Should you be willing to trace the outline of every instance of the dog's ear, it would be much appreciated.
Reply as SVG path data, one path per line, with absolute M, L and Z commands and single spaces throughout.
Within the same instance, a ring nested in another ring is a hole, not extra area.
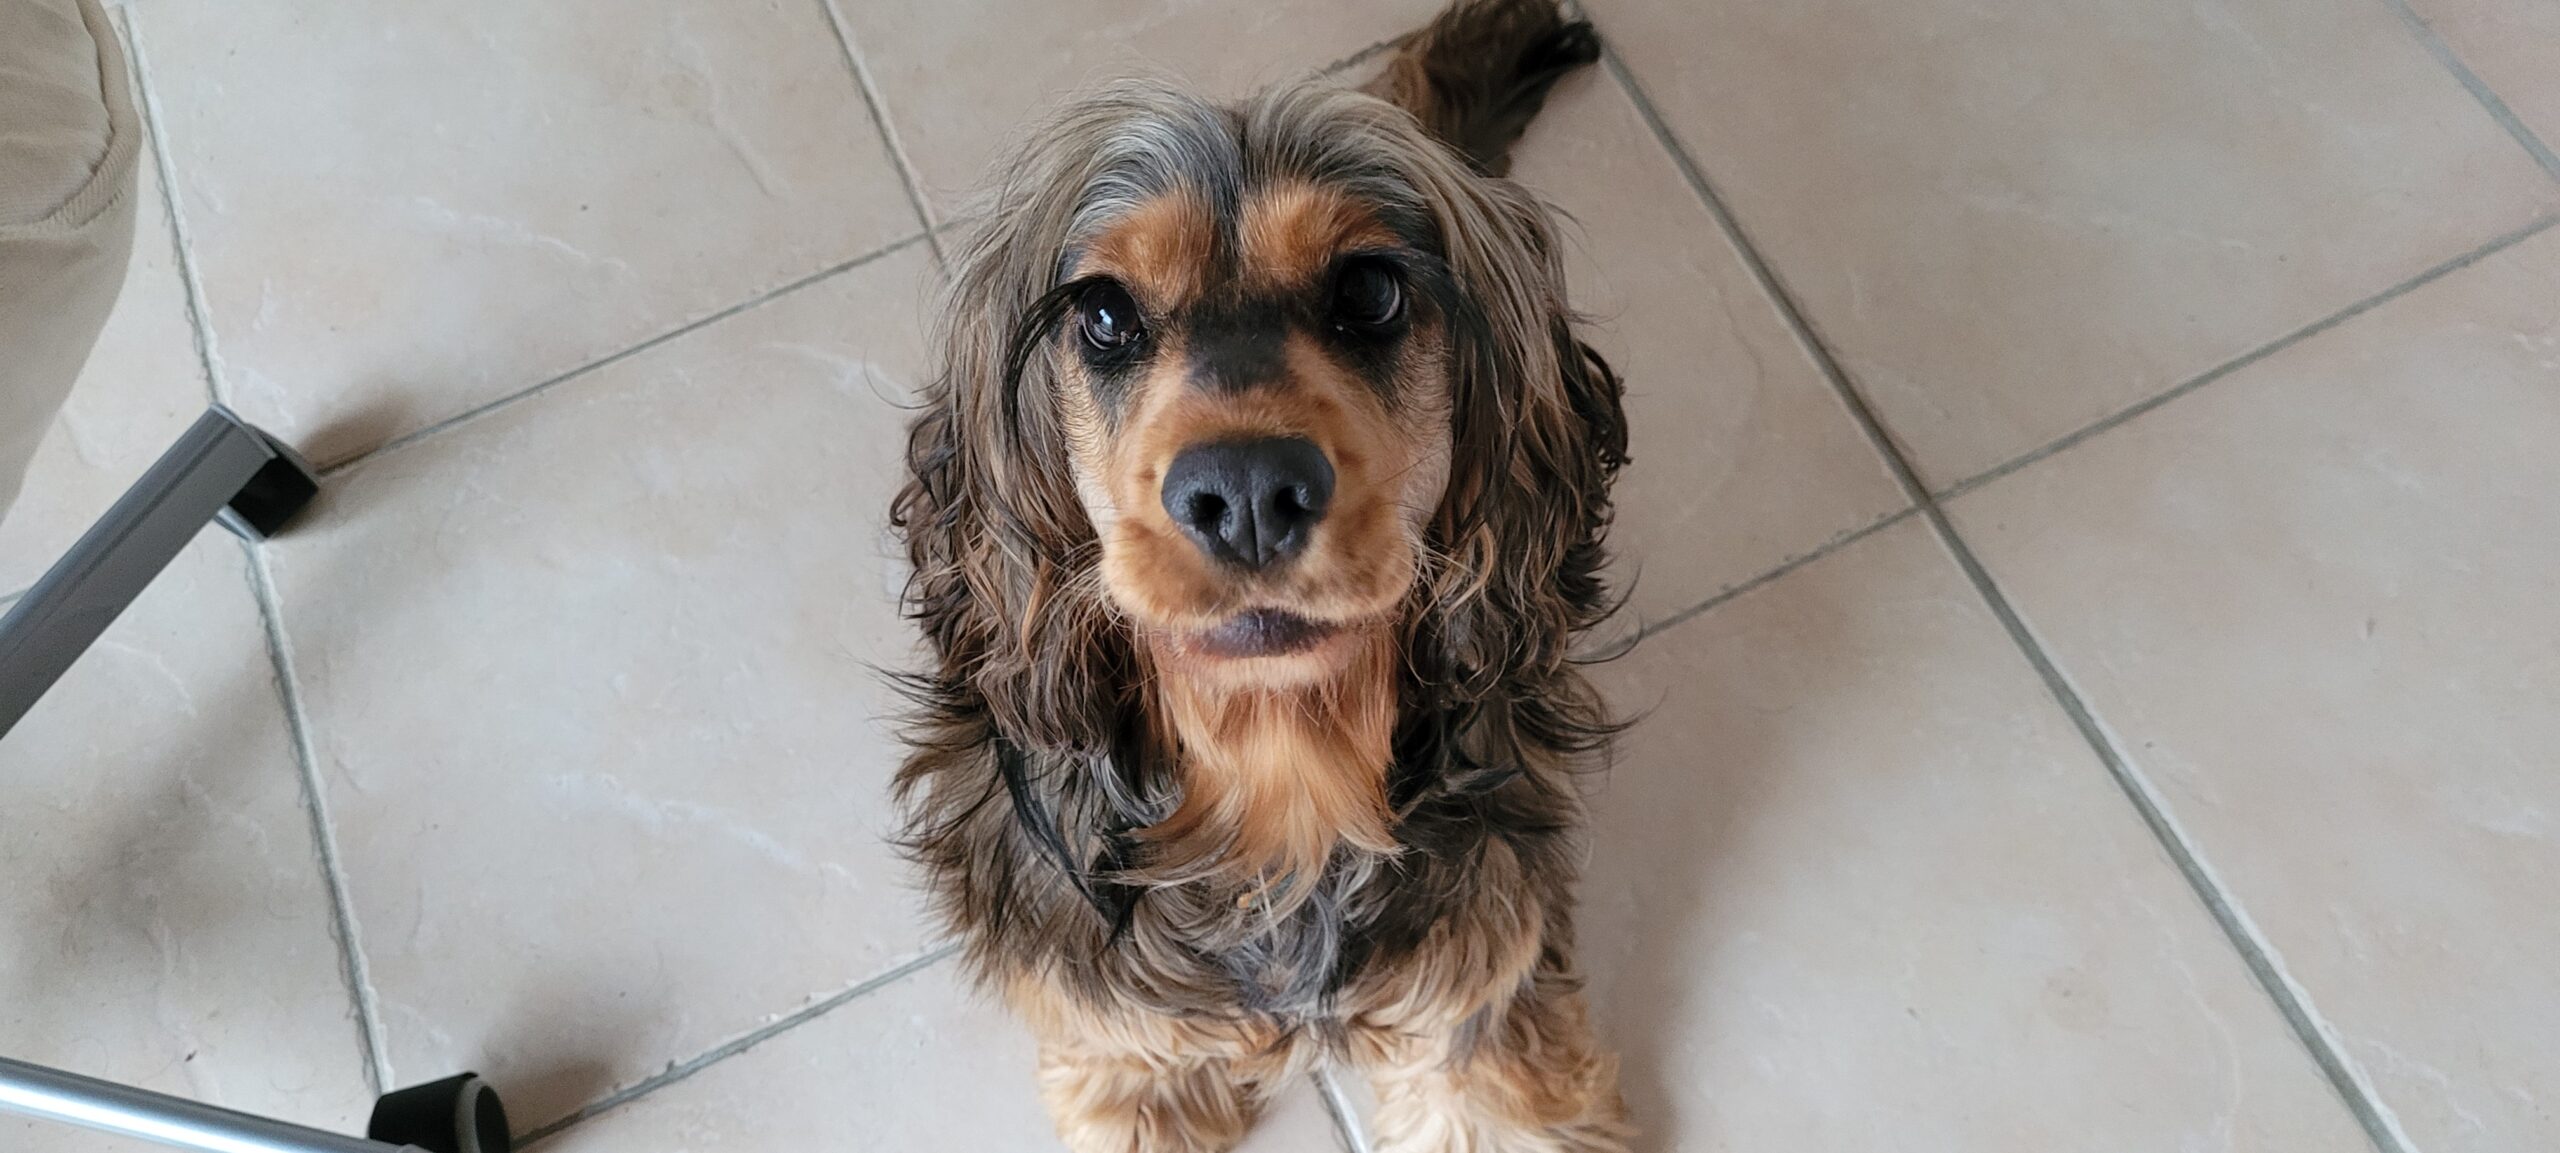
M 1034 746 L 1067 747 L 1092 744 L 1104 714 L 1076 688 L 1113 683 L 1089 662 L 1110 659 L 1094 598 L 1075 584 L 1079 549 L 1090 549 L 1093 534 L 1075 491 L 1064 432 L 1049 398 L 1052 368 L 1044 348 L 1071 302 L 1054 290 L 1055 212 L 1039 203 L 1041 188 L 1000 189 L 995 212 L 953 257 L 954 271 L 941 308 L 939 367 L 909 432 L 907 481 L 893 503 L 892 523 L 904 536 L 911 567 L 904 601 L 940 660 L 934 692 L 973 698 L 1013 737 Z
M 1623 410 L 1623 381 L 1599 352 L 1573 334 L 1571 317 L 1559 315 L 1551 320 L 1563 400 L 1579 423 L 1580 437 L 1572 463 L 1558 471 L 1588 486 L 1568 508 L 1557 510 L 1563 528 L 1575 543 L 1557 573 L 1558 588 L 1575 614 L 1575 629 L 1589 627 L 1614 608 L 1599 573 L 1605 563 L 1604 538 L 1611 515 L 1610 485 L 1616 473 L 1627 461 L 1629 431 Z
M 1598 749 L 1614 729 L 1604 709 L 1568 667 L 1573 635 L 1605 618 L 1615 607 L 1602 578 L 1613 476 L 1628 459 L 1621 381 L 1602 358 L 1576 337 L 1551 213 L 1535 196 L 1509 181 L 1475 175 L 1450 158 L 1446 164 L 1424 163 L 1419 182 L 1433 204 L 1452 283 L 1445 305 L 1452 375 L 1451 475 L 1433 527 L 1435 563 L 1422 594 L 1432 690 L 1476 707 L 1482 745 L 1474 755 L 1512 762 L 1538 748 L 1564 752 Z

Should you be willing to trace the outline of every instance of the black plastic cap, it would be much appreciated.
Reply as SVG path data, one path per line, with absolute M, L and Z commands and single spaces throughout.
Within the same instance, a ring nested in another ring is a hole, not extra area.
M 226 528 L 247 539 L 260 540 L 279 534 L 316 496 L 319 488 L 316 472 L 291 449 L 260 432 L 259 439 L 274 454 L 232 498 L 218 516 Z
M 376 1103 L 367 1130 L 368 1138 L 397 1145 L 413 1146 L 435 1153 L 511 1153 L 512 1141 L 506 1115 L 496 1093 L 474 1073 L 464 1074 L 386 1094 Z

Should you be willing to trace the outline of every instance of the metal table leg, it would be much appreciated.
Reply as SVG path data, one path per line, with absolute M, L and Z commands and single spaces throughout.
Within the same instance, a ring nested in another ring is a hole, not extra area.
M 0 738 L 11 729 L 209 521 L 254 542 L 279 532 L 317 493 L 317 474 L 289 447 L 219 406 L 211 407 L 0 620 Z M 510 1153 L 510 1137 L 504 1111 L 493 1090 L 469 1073 L 386 1094 L 376 1102 L 365 1139 L 348 1137 L 0 1057 L 0 1110 L 216 1153 Z
M 4 737 L 34 704 L 208 522 L 217 520 L 246 539 L 261 539 L 280 530 L 317 492 L 316 474 L 292 450 L 219 406 L 211 407 L 77 543 L 0 620 L 0 737 Z
M 226 1153 L 397 1153 L 416 1149 L 335 1134 L 209 1106 L 197 1102 L 0 1058 L 0 1110 L 161 1143 L 178 1148 Z

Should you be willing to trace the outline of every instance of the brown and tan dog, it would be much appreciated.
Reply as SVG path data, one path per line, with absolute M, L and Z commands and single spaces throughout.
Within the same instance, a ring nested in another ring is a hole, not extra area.
M 1572 959 L 1571 902 L 1579 806 L 1570 771 L 1603 753 L 1615 723 L 1567 657 L 1572 638 L 1607 614 L 1602 542 L 1626 442 L 1619 381 L 1574 334 L 1548 209 L 1501 176 L 1508 150 L 1557 78 L 1597 57 L 1593 34 L 1547 0 L 1462 0 L 1402 44 L 1368 94 L 1300 83 L 1226 107 L 1163 86 L 1122 85 L 1076 104 L 1032 137 L 998 176 L 976 236 L 956 253 L 938 374 L 910 437 L 911 478 L 895 505 L 914 568 L 906 598 L 939 663 L 911 681 L 922 711 L 899 782 L 911 844 L 973 969 L 1040 1037 L 1040 1086 L 1068 1145 L 1081 1153 L 1225 1150 L 1241 1138 L 1267 1096 L 1326 1053 L 1365 1069 L 1377 1086 L 1382 1151 L 1592 1151 L 1624 1148 L 1614 1062 L 1592 1039 Z

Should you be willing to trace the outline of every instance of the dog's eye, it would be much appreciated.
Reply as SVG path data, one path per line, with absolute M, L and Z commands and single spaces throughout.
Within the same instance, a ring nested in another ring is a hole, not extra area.
M 1390 325 L 1401 317 L 1405 303 L 1401 281 L 1390 267 L 1374 261 L 1361 261 L 1352 264 L 1342 272 L 1335 289 L 1334 312 L 1337 319 L 1348 324 L 1374 328 Z
M 1083 339 L 1095 350 L 1109 352 L 1127 348 L 1144 334 L 1137 305 L 1124 288 L 1106 281 L 1095 285 L 1084 292 L 1080 301 L 1080 329 Z

